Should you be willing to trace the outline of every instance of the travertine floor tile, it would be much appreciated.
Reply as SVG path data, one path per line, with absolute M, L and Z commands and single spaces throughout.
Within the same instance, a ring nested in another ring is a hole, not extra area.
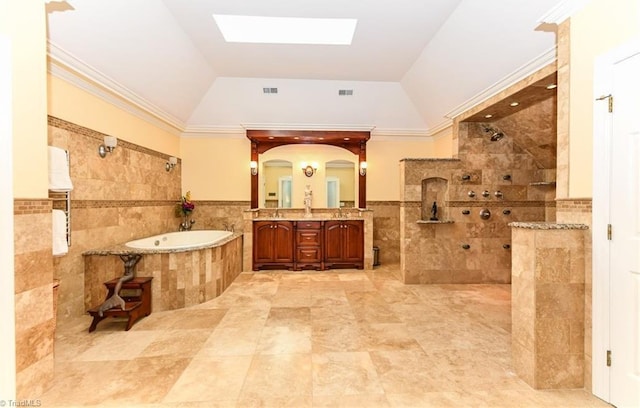
M 153 313 L 137 322 L 130 331 L 124 331 L 125 319 L 108 319 L 100 323 L 96 332 L 87 333 L 91 318 L 86 316 L 59 322 L 55 347 L 55 385 L 42 396 L 42 406 L 63 407 L 108 406 L 173 408 L 178 407 L 368 407 L 605 407 L 609 406 L 583 390 L 535 391 L 515 375 L 511 358 L 511 285 L 404 285 L 396 279 L 398 272 L 387 266 L 373 271 L 344 270 L 317 272 L 274 271 L 242 274 L 220 298 L 191 308 Z

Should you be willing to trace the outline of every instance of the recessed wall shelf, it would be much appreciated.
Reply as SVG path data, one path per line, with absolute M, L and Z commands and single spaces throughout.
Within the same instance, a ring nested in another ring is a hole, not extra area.
M 418 220 L 417 223 L 420 224 L 452 224 L 455 222 L 452 220 L 439 220 L 435 221 L 429 220 Z
M 532 182 L 528 184 L 531 186 L 556 186 L 556 182 L 554 181 L 541 181 L 539 182 Z

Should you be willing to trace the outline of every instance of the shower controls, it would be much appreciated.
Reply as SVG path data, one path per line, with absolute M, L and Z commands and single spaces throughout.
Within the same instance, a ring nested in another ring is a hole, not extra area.
M 507 250 L 509 250 L 511 247 L 511 245 L 509 244 L 503 244 L 503 248 Z
M 482 196 L 486 198 L 490 196 L 490 192 L 486 190 L 482 192 Z
M 512 180 L 512 176 L 509 174 L 507 174 L 502 176 L 502 179 L 506 181 L 510 181 Z
M 467 174 L 463 174 L 465 175 L 461 175 L 463 176 L 461 177 L 463 181 L 469 181 L 471 179 L 471 175 Z
M 470 210 L 463 210 L 462 213 L 464 215 L 468 215 L 470 214 Z
M 475 192 L 473 191 L 469 191 L 467 194 L 468 196 L 472 198 L 476 196 Z
M 505 209 L 501 212 L 505 215 L 509 215 L 511 214 L 511 210 L 507 209 Z
M 501 198 L 499 199 L 503 198 L 503 193 L 499 190 L 497 191 L 495 191 L 494 194 L 496 198 Z
M 466 250 L 470 249 L 470 245 L 468 244 L 463 244 L 461 247 Z
M 480 212 L 480 218 L 484 220 L 486 220 L 490 218 L 491 214 L 491 212 L 487 209 L 482 209 Z

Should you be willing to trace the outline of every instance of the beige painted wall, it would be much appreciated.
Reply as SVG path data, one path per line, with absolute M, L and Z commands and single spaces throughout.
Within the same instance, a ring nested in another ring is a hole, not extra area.
M 431 157 L 438 158 L 449 158 L 453 157 L 453 129 L 451 125 L 433 135 L 432 138 L 433 149 Z
M 592 196 L 593 139 L 593 83 L 594 59 L 599 55 L 621 44 L 640 33 L 638 2 L 629 0 L 591 0 L 586 7 L 571 18 L 570 25 L 570 99 L 569 113 L 570 117 L 569 140 L 569 197 L 579 198 Z
M 250 141 L 243 137 L 222 136 L 213 138 L 197 138 L 187 137 L 180 139 L 180 147 L 182 162 L 182 181 L 183 191 L 191 191 L 193 200 L 250 201 Z
M 415 158 L 434 157 L 435 151 L 432 139 L 402 138 L 401 136 L 399 141 L 389 141 L 385 137 L 385 141 L 380 141 L 373 138 L 367 143 L 367 160 L 368 164 L 367 175 L 367 201 L 395 201 L 400 200 L 400 176 L 399 163 L 402 158 Z
M 134 143 L 165 154 L 180 157 L 180 140 L 177 129 L 172 133 L 168 130 L 162 129 L 93 95 L 62 79 L 48 75 L 48 108 L 49 114 L 64 120 Z
M 0 32 L 9 38 L 12 46 L 13 126 L 13 159 L 14 181 L 14 198 L 40 198 L 47 197 L 47 162 L 46 73 L 46 31 L 44 3 L 40 0 L 10 1 L 9 9 L 0 13 Z

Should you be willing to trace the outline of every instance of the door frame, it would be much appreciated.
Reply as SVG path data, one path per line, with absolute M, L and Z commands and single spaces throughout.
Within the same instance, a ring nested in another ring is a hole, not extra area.
M 610 195 L 611 157 L 612 115 L 608 113 L 607 101 L 596 101 L 596 98 L 610 94 L 613 87 L 612 73 L 615 64 L 640 52 L 640 36 L 636 36 L 626 43 L 609 51 L 596 59 L 594 66 L 593 153 L 592 245 L 592 393 L 607 402 L 611 401 L 610 390 L 610 370 L 606 363 L 606 354 L 610 347 L 610 249 L 607 237 L 607 226 L 610 222 Z

